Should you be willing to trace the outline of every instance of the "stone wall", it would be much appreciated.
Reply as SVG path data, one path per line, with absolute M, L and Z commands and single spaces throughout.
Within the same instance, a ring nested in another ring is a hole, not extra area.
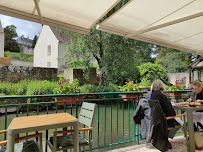
M 50 68 L 32 67 L 15 66 L 9 65 L 11 66 L 6 66 L 0 65 L 0 81 L 4 81 L 17 82 L 23 79 L 32 79 L 45 80 L 49 80 L 55 78 L 57 78 L 57 69 L 55 68 Z
M 185 84 L 185 87 L 188 88 L 190 87 L 189 82 L 189 72 L 187 71 L 188 72 L 178 73 L 167 73 L 168 79 L 171 84 L 175 85 L 175 81 L 179 81 L 180 83 Z

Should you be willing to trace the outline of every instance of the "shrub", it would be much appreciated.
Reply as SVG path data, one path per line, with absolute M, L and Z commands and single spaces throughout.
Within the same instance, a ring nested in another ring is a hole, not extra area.
M 17 53 L 6 51 L 4 54 L 5 57 L 9 57 L 14 60 L 29 61 L 33 61 L 33 56 L 25 54 L 21 52 L 22 53 Z
M 119 90 L 118 86 L 114 84 L 111 83 L 107 86 L 103 86 L 88 84 L 84 84 L 86 85 L 81 86 L 81 93 L 90 93 L 105 92 L 118 92 Z M 93 99 L 102 98 L 109 98 L 118 97 L 118 94 L 111 94 L 105 95 L 106 94 L 102 95 L 87 95 L 83 97 L 86 98 L 95 98 Z
M 129 78 L 128 82 L 125 82 L 125 85 L 121 86 L 119 86 L 120 90 L 120 91 L 124 92 L 128 91 L 126 92 L 133 91 L 139 91 L 139 85 L 138 84 L 134 84 L 134 83 L 132 80 L 131 82 Z
M 165 83 L 167 79 L 167 76 L 166 69 L 162 66 L 161 65 L 148 62 L 149 63 L 145 63 L 139 66 L 141 81 L 150 81 L 152 83 L 155 79 L 159 79 L 163 81 Z

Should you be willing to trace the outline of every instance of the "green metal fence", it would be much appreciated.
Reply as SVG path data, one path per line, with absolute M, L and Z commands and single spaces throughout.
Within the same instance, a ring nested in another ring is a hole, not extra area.
M 113 145 L 135 141 L 138 145 L 141 138 L 140 131 L 138 125 L 135 126 L 132 116 L 135 109 L 138 103 L 140 98 L 137 94 L 142 94 L 147 93 L 147 91 L 137 92 L 121 92 L 124 93 L 136 93 L 138 97 L 132 98 L 125 98 L 129 101 L 123 101 L 123 99 L 119 97 L 120 92 L 110 92 L 78 94 L 54 95 L 45 95 L 23 96 L 6 96 L 0 97 L 0 99 L 3 103 L 3 100 L 17 99 L 42 98 L 58 97 L 67 96 L 85 96 L 85 99 L 76 101 L 77 103 L 81 101 L 84 102 L 93 102 L 97 104 L 97 108 L 94 119 L 93 124 L 93 149 L 97 149 Z M 80 104 L 73 105 L 73 98 L 71 98 L 71 104 L 66 106 L 66 101 L 54 102 L 56 101 L 44 102 L 30 103 L 8 104 L 0 105 L 0 109 L 4 109 L 5 113 L 4 115 L 0 116 L 0 130 L 7 128 L 13 118 L 16 117 L 34 115 L 56 113 L 65 112 L 69 113 L 77 118 L 80 110 Z M 53 131 L 53 130 L 43 131 L 44 138 L 48 138 Z M 15 113 L 8 114 L 8 108 L 16 108 Z M 101 95 L 116 95 L 116 98 L 101 97 Z M 99 98 L 92 99 L 88 99 L 88 96 L 93 96 L 99 96 Z M 64 106 L 57 106 L 57 103 L 64 103 Z M 6 139 L 6 133 L 2 138 L 0 135 L 0 139 Z M 179 102 L 180 97 L 176 99 L 176 102 Z M 82 136 L 87 136 L 84 132 Z M 187 91 L 181 91 L 186 93 Z M 130 99 L 134 99 L 131 102 Z M 87 148 L 82 150 L 88 150 Z

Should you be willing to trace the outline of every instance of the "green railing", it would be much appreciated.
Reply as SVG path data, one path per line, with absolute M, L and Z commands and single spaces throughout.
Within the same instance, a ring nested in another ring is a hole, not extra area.
M 84 96 L 87 98 L 82 100 L 78 100 L 77 103 L 80 101 L 85 102 L 93 102 L 97 104 L 97 109 L 95 113 L 95 116 L 93 124 L 93 149 L 96 149 L 118 144 L 123 143 L 135 141 L 139 145 L 141 137 L 140 131 L 138 125 L 135 126 L 132 116 L 137 105 L 139 100 L 138 94 L 148 93 L 147 91 L 135 92 L 112 92 L 90 93 L 73 94 L 59 95 L 42 95 L 20 96 L 6 96 L 0 97 L 0 100 L 22 99 L 37 98 L 48 98 L 52 97 L 73 96 Z M 28 103 L 10 104 L 0 105 L 0 109 L 4 109 L 5 113 L 3 116 L 0 116 L 0 130 L 7 128 L 13 118 L 16 117 L 34 115 L 56 113 L 65 112 L 69 113 L 77 118 L 79 113 L 80 108 L 78 104 L 74 105 L 72 103 L 72 97 L 70 105 L 66 105 L 66 101 L 54 102 L 56 101 L 46 102 Z M 124 93 L 137 93 L 137 98 L 125 98 L 128 99 L 133 99 L 133 101 L 123 101 L 118 95 Z M 101 97 L 97 99 L 88 99 L 88 97 L 93 95 L 97 96 L 106 95 L 113 95 L 111 94 L 117 95 L 117 97 L 111 98 L 106 97 L 104 98 Z M 49 134 L 53 132 L 52 130 L 48 131 L 43 131 L 44 138 L 48 138 Z M 8 115 L 8 108 L 16 108 L 14 113 Z M 64 103 L 64 105 L 59 107 L 56 103 Z M 6 139 L 6 133 L 2 138 L 0 135 L 0 139 Z M 178 97 L 176 102 L 180 102 Z M 83 136 L 87 136 L 84 133 Z M 82 150 L 88 150 L 87 148 Z M 188 92 L 187 90 L 183 92 Z

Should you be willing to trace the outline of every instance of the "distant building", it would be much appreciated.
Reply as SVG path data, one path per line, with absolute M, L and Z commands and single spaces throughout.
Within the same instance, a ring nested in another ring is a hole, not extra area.
M 200 58 L 191 63 L 188 67 L 190 71 L 189 76 L 190 83 L 194 82 L 195 81 L 199 81 L 203 82 L 203 57 L 200 57 Z
M 61 59 L 61 57 L 63 57 L 66 52 L 66 48 L 64 44 L 66 42 L 70 42 L 70 40 L 68 36 L 64 34 L 59 34 L 54 27 L 50 27 L 46 25 L 44 25 L 42 29 L 37 42 L 34 49 L 34 62 L 33 66 L 36 67 L 40 67 L 57 68 L 59 72 L 63 72 L 63 69 L 67 68 L 67 64 L 65 59 Z
M 33 51 L 32 44 L 33 40 L 29 39 L 29 37 L 25 38 L 23 34 L 22 36 L 17 38 L 16 41 L 18 42 L 21 52 L 25 53 L 23 54 L 33 55 Z
M 2 27 L 1 20 L 0 22 L 0 57 L 4 57 L 4 32 Z

